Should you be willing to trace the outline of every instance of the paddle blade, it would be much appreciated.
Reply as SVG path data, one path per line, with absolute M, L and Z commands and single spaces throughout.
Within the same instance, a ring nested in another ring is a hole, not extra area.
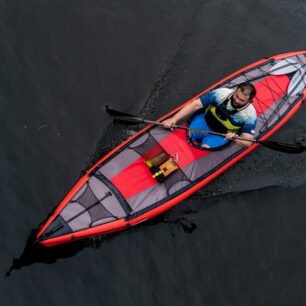
M 271 141 L 258 141 L 260 144 L 271 149 L 282 152 L 292 154 L 298 154 L 302 153 L 306 150 L 306 146 L 299 144 L 293 144 L 283 143 Z
M 113 109 L 108 106 L 106 106 L 105 109 L 108 115 L 113 118 L 114 121 L 122 124 L 129 125 L 133 125 L 138 124 L 143 122 L 143 120 L 142 118 L 138 118 L 132 115 L 118 111 Z

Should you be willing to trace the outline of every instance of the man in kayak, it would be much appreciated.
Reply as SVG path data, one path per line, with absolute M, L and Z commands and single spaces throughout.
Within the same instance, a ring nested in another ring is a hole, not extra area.
M 256 94 L 256 89 L 251 83 L 245 82 L 240 84 L 234 89 L 224 88 L 220 88 L 207 93 L 183 107 L 178 113 L 163 122 L 164 128 L 169 128 L 177 123 L 181 119 L 189 117 L 203 108 L 203 112 L 200 112 L 193 117 L 189 126 L 191 128 L 217 132 L 225 134 L 227 136 L 210 135 L 194 132 L 189 133 L 190 141 L 195 143 L 205 148 L 215 149 L 223 146 L 232 141 L 243 147 L 248 147 L 253 143 L 248 141 L 234 138 L 237 134 L 245 138 L 254 139 L 257 118 L 255 109 L 252 104 L 252 100 Z

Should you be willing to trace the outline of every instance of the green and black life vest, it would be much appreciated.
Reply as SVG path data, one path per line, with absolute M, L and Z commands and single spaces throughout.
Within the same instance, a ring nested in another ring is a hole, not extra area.
M 205 111 L 205 119 L 210 128 L 217 132 L 223 133 L 232 132 L 237 132 L 242 129 L 243 124 L 240 125 L 232 121 L 231 116 L 244 109 L 249 106 L 249 103 L 246 105 L 239 109 L 228 110 L 227 105 L 230 99 L 226 99 L 223 103 L 217 106 L 211 105 L 208 106 Z

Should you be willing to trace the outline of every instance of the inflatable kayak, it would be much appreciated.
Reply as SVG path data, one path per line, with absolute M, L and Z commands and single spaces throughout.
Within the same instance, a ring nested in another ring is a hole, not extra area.
M 38 242 L 45 246 L 54 246 L 76 240 L 123 230 L 152 218 L 163 213 L 179 203 L 207 184 L 257 147 L 258 143 L 253 144 L 247 148 L 243 148 L 233 143 L 218 151 L 203 150 L 193 146 L 188 141 L 185 130 L 179 129 L 172 131 L 150 124 L 110 152 L 89 169 L 84 176 L 80 178 L 70 192 L 66 195 L 41 228 L 36 237 Z M 202 92 L 192 99 L 158 120 L 159 122 L 171 116 L 183 106 L 211 90 L 221 87 L 234 88 L 239 84 L 246 81 L 250 82 L 255 86 L 257 94 L 253 101 L 257 114 L 257 126 L 255 136 L 257 140 L 266 140 L 276 131 L 299 109 L 306 95 L 306 50 L 296 52 L 286 53 L 263 59 L 238 71 Z M 182 122 L 182 126 L 187 124 Z

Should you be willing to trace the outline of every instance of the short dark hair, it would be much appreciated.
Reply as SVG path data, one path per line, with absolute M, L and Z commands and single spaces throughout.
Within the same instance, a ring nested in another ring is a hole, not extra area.
M 249 92 L 249 100 L 251 100 L 255 97 L 256 93 L 256 89 L 255 88 L 251 83 L 247 82 L 243 82 L 238 85 L 238 89 L 241 89 L 242 93 L 246 90 L 250 91 Z

